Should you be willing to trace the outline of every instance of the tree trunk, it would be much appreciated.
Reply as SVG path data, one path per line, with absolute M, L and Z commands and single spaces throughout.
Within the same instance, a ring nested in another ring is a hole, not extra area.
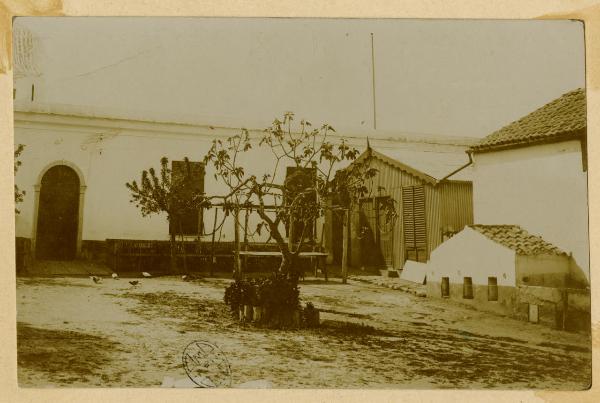
M 173 273 L 177 272 L 176 271 L 176 242 L 175 233 L 172 231 L 170 235 L 170 271 Z
M 186 247 L 185 243 L 185 239 L 182 228 L 181 219 L 178 220 L 179 224 L 179 230 L 181 238 L 181 242 L 183 257 L 183 269 L 184 273 L 188 274 L 187 261 Z
M 282 250 L 281 249 L 282 257 L 281 263 L 279 268 L 279 272 L 283 274 L 289 273 L 291 268 L 292 268 L 293 262 L 293 257 L 292 253 L 291 253 L 285 248 L 286 249 Z
M 300 276 L 297 266 L 297 255 L 291 252 L 286 248 L 281 249 L 282 256 L 282 260 L 279 269 L 279 273 L 284 275 L 295 284 L 297 284 Z
M 295 258 L 291 251 L 290 246 L 289 239 L 286 241 L 281 234 L 277 225 L 276 222 L 270 219 L 263 209 L 259 208 L 257 212 L 264 222 L 266 222 L 269 227 L 270 234 L 277 244 L 282 255 L 282 260 L 278 271 L 280 274 L 284 274 L 289 278 L 293 278 L 292 273 L 294 272 Z

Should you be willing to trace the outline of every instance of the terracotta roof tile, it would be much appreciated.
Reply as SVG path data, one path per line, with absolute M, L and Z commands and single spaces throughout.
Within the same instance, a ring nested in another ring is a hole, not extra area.
M 487 136 L 472 146 L 471 150 L 476 152 L 518 145 L 526 145 L 554 140 L 560 138 L 578 137 L 586 128 L 586 105 L 585 90 L 581 88 L 567 93 L 520 119 Z
M 489 239 L 513 250 L 520 255 L 536 255 L 540 254 L 561 255 L 566 255 L 566 253 L 557 247 L 543 239 L 542 237 L 531 234 L 517 225 L 471 225 L 469 227 L 477 231 L 485 236 Z

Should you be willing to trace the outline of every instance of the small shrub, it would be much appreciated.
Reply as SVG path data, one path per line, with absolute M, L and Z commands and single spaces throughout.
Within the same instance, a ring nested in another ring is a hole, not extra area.
M 286 326 L 289 320 L 300 307 L 299 294 L 298 285 L 283 276 L 274 275 L 274 276 L 259 279 L 245 280 L 237 279 L 225 289 L 224 300 L 234 315 L 238 315 L 240 307 L 244 305 L 258 306 L 264 308 L 265 312 L 264 320 L 275 327 Z
M 257 301 L 257 285 L 255 280 L 249 280 L 251 281 L 243 280 L 239 280 L 240 284 L 241 292 L 241 298 L 240 305 L 256 305 Z
M 274 312 L 281 311 L 293 311 L 299 307 L 299 290 L 297 285 L 284 277 L 275 275 L 275 276 L 265 278 L 258 283 L 257 292 L 257 298 L 264 307 L 269 310 Z
M 233 314 L 237 314 L 237 313 L 242 302 L 242 285 L 240 280 L 236 280 L 227 287 L 226 287 L 224 295 L 224 303 L 229 306 L 230 309 Z
M 240 306 L 247 305 L 258 305 L 257 290 L 258 285 L 256 280 L 247 280 L 237 279 L 225 288 L 224 299 L 225 304 L 229 306 L 232 313 L 237 314 Z
M 311 302 L 308 302 L 305 307 L 302 311 L 302 325 L 307 328 L 316 327 L 319 325 L 318 320 L 319 322 L 318 315 L 318 311 Z

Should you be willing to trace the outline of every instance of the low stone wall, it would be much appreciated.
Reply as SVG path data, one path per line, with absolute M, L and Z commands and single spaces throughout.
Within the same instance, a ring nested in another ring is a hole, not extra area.
M 528 286 L 518 286 L 518 303 L 516 312 L 516 316 L 525 320 L 529 320 L 529 305 L 538 305 L 538 312 L 539 322 L 555 328 L 569 330 L 590 332 L 591 322 L 591 304 L 590 293 L 588 289 L 557 288 Z
M 589 290 L 585 290 L 571 289 L 573 290 L 568 290 L 567 297 L 568 306 L 564 325 L 565 329 L 583 331 L 589 332 L 591 327 L 591 298 Z
M 530 321 L 530 305 L 537 305 L 538 323 L 557 329 L 590 332 L 591 308 L 590 293 L 588 289 L 555 288 L 551 287 L 529 286 L 510 287 L 506 286 L 498 286 L 498 301 L 488 301 L 488 287 L 483 285 L 473 285 L 473 299 L 463 299 L 463 284 L 450 284 L 448 297 L 442 297 L 440 282 L 427 281 L 427 295 L 434 298 L 450 300 L 471 306 L 477 309 L 517 318 L 526 321 Z
M 118 242 L 151 244 L 154 256 L 118 256 L 118 263 L 119 271 L 138 271 L 142 269 L 146 271 L 168 271 L 170 266 L 170 240 L 132 240 L 109 239 L 105 240 L 82 240 L 81 247 L 81 252 L 78 259 L 108 266 L 115 270 L 115 246 Z M 185 246 L 187 265 L 191 271 L 201 271 L 231 272 L 233 265 L 233 258 L 234 242 L 216 242 L 213 250 L 210 242 L 185 241 Z M 16 267 L 17 273 L 23 273 L 32 263 L 32 244 L 30 238 L 16 237 L 15 243 L 16 255 Z M 279 267 L 281 258 L 277 256 L 262 256 L 258 258 L 248 258 L 244 271 L 251 273 L 271 272 Z M 248 243 L 248 250 L 257 251 L 279 251 L 277 245 L 273 243 Z M 299 259 L 300 268 L 308 272 L 311 268 L 310 259 Z M 177 258 L 179 267 L 183 267 L 182 243 L 177 241 L 178 254 Z M 311 251 L 310 246 L 306 244 L 301 251 Z M 215 258 L 214 266 L 210 261 L 210 257 L 214 252 Z
M 168 271 L 170 264 L 170 242 L 165 240 L 133 240 L 107 239 L 104 248 L 105 257 L 103 262 L 114 270 L 121 271 L 134 271 L 143 266 L 149 270 Z M 234 249 L 234 242 L 217 242 L 214 246 L 209 242 L 185 241 L 186 260 L 188 269 L 194 271 L 231 272 L 233 267 Z M 262 256 L 256 257 L 241 258 L 244 273 L 257 273 L 272 272 L 280 266 L 281 257 L 277 256 Z M 251 251 L 279 251 L 277 245 L 273 243 L 249 243 L 246 248 Z M 183 268 L 183 245 L 179 240 L 176 245 L 178 266 Z M 310 270 L 310 259 L 299 259 L 300 268 L 306 271 Z M 135 250 L 136 243 L 144 244 L 146 255 L 137 256 Z M 302 251 L 310 251 L 309 246 L 305 245 Z M 213 254 L 215 258 L 214 264 L 210 261 Z M 126 253 L 118 253 L 119 248 Z M 246 247 L 242 245 L 242 251 Z
M 538 308 L 538 322 L 553 328 L 560 328 L 562 323 L 561 315 L 562 311 L 562 298 L 560 289 L 548 287 L 530 286 L 517 286 L 517 300 L 515 306 L 515 311 L 514 316 L 522 320 L 526 321 L 530 319 L 530 306 L 535 304 Z
M 442 297 L 441 288 L 441 283 L 427 280 L 427 296 L 441 299 L 449 299 L 457 302 L 475 307 L 475 308 L 503 315 L 512 315 L 516 291 L 514 287 L 502 286 L 498 286 L 498 301 L 488 301 L 488 286 L 473 284 L 473 299 L 467 299 L 463 298 L 463 284 L 450 283 L 449 293 L 449 297 Z
M 80 259 L 95 262 L 106 262 L 106 242 L 97 240 L 82 240 L 81 247 L 81 252 Z

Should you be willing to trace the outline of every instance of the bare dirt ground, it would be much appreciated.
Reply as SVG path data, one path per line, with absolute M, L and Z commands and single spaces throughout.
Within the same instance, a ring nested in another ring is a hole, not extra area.
M 19 278 L 17 282 L 18 350 L 18 378 L 21 387 L 159 387 L 165 378 L 186 379 L 181 356 L 186 345 L 195 340 L 204 340 L 218 345 L 231 363 L 233 385 L 255 380 L 267 380 L 276 388 L 503 388 L 584 389 L 591 383 L 591 346 L 589 336 L 553 330 L 541 326 L 481 312 L 445 301 L 436 301 L 373 285 L 351 281 L 345 286 L 335 279 L 329 283 L 309 279 L 300 285 L 303 301 L 312 301 L 321 311 L 322 326 L 318 329 L 289 331 L 261 329 L 235 322 L 222 302 L 223 290 L 229 280 L 213 279 L 185 282 L 176 277 L 141 279 L 138 287 L 131 286 L 126 279 L 114 280 L 106 277 L 99 285 L 86 278 Z

